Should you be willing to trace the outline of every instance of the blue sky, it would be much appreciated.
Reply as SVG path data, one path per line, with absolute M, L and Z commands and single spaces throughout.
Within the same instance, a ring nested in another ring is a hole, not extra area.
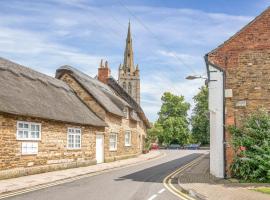
M 55 71 L 60 65 L 69 64 L 92 76 L 96 75 L 100 59 L 108 60 L 114 77 L 117 78 L 117 69 L 123 58 L 128 21 L 130 18 L 133 38 L 133 43 L 135 58 L 135 63 L 139 64 L 141 72 L 141 87 L 142 97 L 141 104 L 150 120 L 154 122 L 161 104 L 160 98 L 163 92 L 170 91 L 176 94 L 185 96 L 186 100 L 192 104 L 192 96 L 198 92 L 198 88 L 204 83 L 200 80 L 192 81 L 185 80 L 186 76 L 192 74 L 205 75 L 205 66 L 203 56 L 232 35 L 270 5 L 268 0 L 146 0 L 62 0 L 45 0 L 41 1 L 27 0 L 1 0 L 0 13 L 0 56 L 30 67 L 49 75 L 54 76 Z

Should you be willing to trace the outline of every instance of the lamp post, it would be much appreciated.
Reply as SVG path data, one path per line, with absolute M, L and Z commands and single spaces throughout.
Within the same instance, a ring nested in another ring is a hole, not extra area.
M 205 81 L 205 85 L 209 84 L 208 83 L 208 78 L 200 75 L 199 76 L 197 75 L 190 75 L 185 78 L 188 80 L 202 79 L 206 80 Z
M 209 78 L 199 75 L 201 76 L 195 75 L 190 75 L 185 78 L 188 80 L 192 80 L 199 79 L 203 79 L 207 80 Z

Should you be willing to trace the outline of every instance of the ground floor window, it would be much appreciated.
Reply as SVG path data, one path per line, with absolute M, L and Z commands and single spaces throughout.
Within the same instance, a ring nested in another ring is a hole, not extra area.
M 22 155 L 30 155 L 37 154 L 38 152 L 38 143 L 36 142 L 22 142 L 22 150 L 21 148 L 22 152 L 21 150 Z
M 126 131 L 125 134 L 125 146 L 131 146 L 131 131 Z
M 81 147 L 81 129 L 77 128 L 68 128 L 67 143 L 68 150 L 69 149 L 80 149 Z
M 115 133 L 111 133 L 109 137 L 109 150 L 112 151 L 116 151 L 117 149 L 117 134 Z

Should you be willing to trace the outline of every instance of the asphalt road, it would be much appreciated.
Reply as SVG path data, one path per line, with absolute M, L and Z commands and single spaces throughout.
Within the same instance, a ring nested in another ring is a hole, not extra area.
M 179 200 L 179 197 L 177 197 L 165 189 L 162 182 L 165 177 L 180 167 L 200 156 L 200 151 L 167 150 L 164 150 L 166 156 L 155 160 L 149 161 L 136 165 L 115 170 L 98 175 L 81 179 L 73 182 L 51 187 L 17 196 L 6 198 L 6 200 L 162 200 Z

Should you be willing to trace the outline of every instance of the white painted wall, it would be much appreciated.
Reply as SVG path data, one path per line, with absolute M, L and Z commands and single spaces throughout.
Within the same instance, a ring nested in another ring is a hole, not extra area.
M 209 66 L 210 76 L 209 78 L 210 82 L 208 83 L 209 91 L 209 100 L 210 122 L 210 173 L 215 176 L 220 178 L 224 178 L 224 158 L 223 123 L 223 86 L 223 72 L 217 69 L 210 65 Z M 215 79 L 217 81 L 210 81 Z

